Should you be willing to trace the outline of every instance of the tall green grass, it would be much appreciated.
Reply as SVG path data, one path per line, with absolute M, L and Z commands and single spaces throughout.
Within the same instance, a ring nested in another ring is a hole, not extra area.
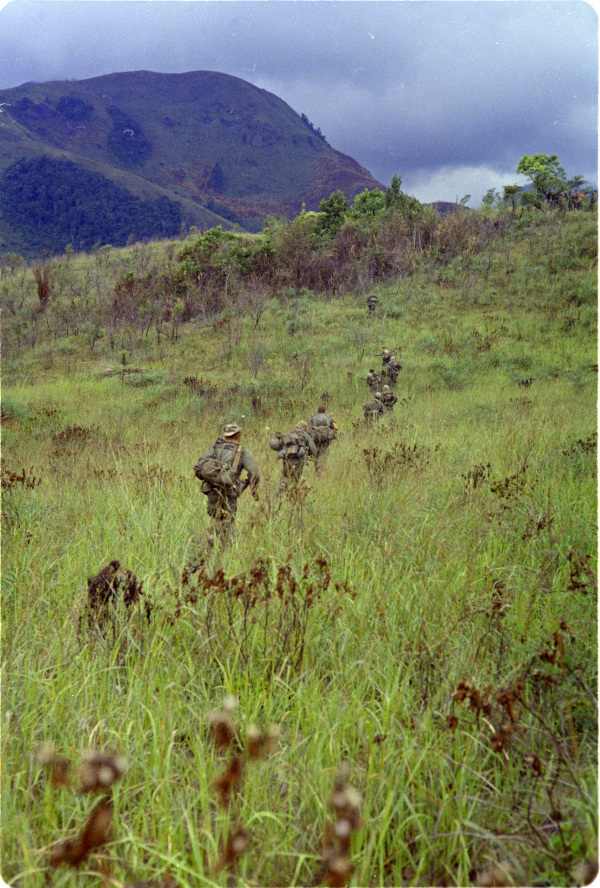
M 115 886 L 171 877 L 177 885 L 225 885 L 228 871 L 212 871 L 232 823 L 243 823 L 252 841 L 234 869 L 237 885 L 313 884 L 318 876 L 332 782 L 343 761 L 362 797 L 362 826 L 351 845 L 355 885 L 461 885 L 484 881 L 492 865 L 501 864 L 513 884 L 575 884 L 577 864 L 596 857 L 597 650 L 595 309 L 591 290 L 578 308 L 548 269 L 548 257 L 561 249 L 560 231 L 530 228 L 509 247 L 526 292 L 515 291 L 500 248 L 485 279 L 474 278 L 466 297 L 464 268 L 449 286 L 427 270 L 379 289 L 379 316 L 368 320 L 362 296 L 307 300 L 300 333 L 290 334 L 287 302 L 272 301 L 257 330 L 248 318 L 233 353 L 219 328 L 183 327 L 178 342 L 142 343 L 128 357 L 147 374 L 144 387 L 103 373 L 111 354 L 100 343 L 94 354 L 76 337 L 68 376 L 60 353 L 46 370 L 43 349 L 10 356 L 3 391 L 3 517 L 2 876 L 11 886 L 42 886 L 53 843 L 77 833 L 92 806 L 87 797 L 51 784 L 32 754 L 44 740 L 74 761 L 86 746 L 116 749 L 128 759 L 129 769 L 115 789 L 114 840 L 101 853 Z M 209 575 L 222 566 L 226 578 L 245 576 L 260 557 L 272 578 L 283 564 L 300 580 L 304 566 L 324 557 L 332 583 L 309 611 L 301 666 L 270 673 L 259 622 L 251 623 L 247 665 L 235 644 L 217 649 L 207 631 L 208 592 L 182 604 L 184 566 L 206 557 Z M 203 548 L 209 522 L 192 466 L 225 421 L 244 418 L 244 441 L 261 466 L 260 500 L 241 499 L 233 544 L 212 556 Z M 239 699 L 238 723 L 281 726 L 278 752 L 248 767 L 242 791 L 227 811 L 219 807 L 212 781 L 223 766 L 207 737 L 207 715 L 232 693 Z M 314 411 L 323 398 L 341 428 L 321 477 L 306 468 L 304 498 L 275 500 L 281 468 L 267 441 Z M 141 581 L 152 615 L 117 613 L 114 636 L 85 628 L 86 579 L 115 558 Z M 383 342 L 402 349 L 395 413 L 370 428 L 363 423 L 361 405 L 369 397 L 364 378 Z M 97 881 L 94 853 L 77 872 L 61 867 L 51 881 L 60 887 Z M 211 380 L 217 393 L 200 398 L 182 380 L 190 376 Z M 486 707 L 454 698 L 461 681 L 478 692 Z M 497 696 L 517 688 L 513 722 Z M 265 358 L 254 378 L 249 359 L 259 346 Z M 590 272 L 571 269 L 576 293 Z M 385 317 L 386 300 L 402 309 L 399 316 Z M 524 261 L 543 270 L 525 278 Z M 503 724 L 512 731 L 491 742 Z

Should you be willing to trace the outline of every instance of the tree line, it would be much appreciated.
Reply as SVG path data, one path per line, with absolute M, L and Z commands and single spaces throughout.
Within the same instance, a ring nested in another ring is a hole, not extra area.
M 183 219 L 180 204 L 165 197 L 152 200 L 142 200 L 99 173 L 86 170 L 72 162 L 43 156 L 21 159 L 7 168 L 0 179 L 0 215 L 35 252 L 62 253 L 69 243 L 78 251 L 89 251 L 97 243 L 124 246 L 131 237 L 135 240 L 176 237 L 180 232 Z

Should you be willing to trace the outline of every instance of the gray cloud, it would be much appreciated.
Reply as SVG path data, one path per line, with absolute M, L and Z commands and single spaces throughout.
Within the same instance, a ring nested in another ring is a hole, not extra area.
M 403 177 L 405 189 L 424 199 L 432 183 L 441 190 L 438 199 L 454 199 L 458 192 L 474 194 L 475 203 L 488 188 L 519 179 L 513 171 L 523 153 L 556 152 L 568 173 L 585 175 L 596 185 L 598 66 L 598 20 L 592 6 L 578 0 L 523 0 L 474 2 L 425 0 L 286 2 L 282 0 L 198 0 L 194 2 L 121 2 L 117 0 L 14 0 L 0 11 L 0 87 L 13 86 L 28 80 L 79 79 L 116 71 L 145 69 L 159 71 L 215 70 L 233 74 L 275 93 L 321 128 L 332 146 L 356 158 L 385 185 L 396 171 Z

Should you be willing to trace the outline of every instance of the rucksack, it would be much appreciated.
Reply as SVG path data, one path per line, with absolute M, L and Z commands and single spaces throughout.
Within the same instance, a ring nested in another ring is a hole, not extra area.
M 373 399 L 373 400 L 366 402 L 363 406 L 364 415 L 374 415 L 382 413 L 383 406 L 382 402 L 378 399 Z
M 231 496 L 238 493 L 238 471 L 243 449 L 243 445 L 237 443 L 235 453 L 231 462 L 213 457 L 205 457 L 200 459 L 194 467 L 195 474 L 198 479 L 222 491 Z M 221 451 L 221 456 L 225 453 L 233 453 L 232 445 L 223 444 Z
M 297 431 L 292 431 L 281 436 L 281 447 L 278 453 L 279 458 L 295 457 L 302 458 L 306 456 L 305 438 L 304 433 Z
M 321 444 L 328 443 L 335 439 L 335 430 L 330 427 L 331 418 L 326 414 L 319 413 L 311 416 L 310 425 L 310 434 L 316 444 Z

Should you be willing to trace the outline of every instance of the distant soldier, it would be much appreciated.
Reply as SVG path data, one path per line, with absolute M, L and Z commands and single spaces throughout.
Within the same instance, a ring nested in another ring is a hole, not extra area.
M 371 316 L 375 311 L 378 301 L 378 297 L 373 294 L 368 297 L 367 302 L 369 313 Z
M 316 414 L 311 415 L 310 422 L 309 433 L 315 445 L 317 452 L 315 460 L 315 474 L 319 474 L 324 465 L 329 447 L 333 440 L 335 440 L 338 428 L 337 424 L 327 412 L 325 406 L 319 406 Z
M 376 419 L 378 420 L 384 411 L 381 392 L 377 392 L 372 400 L 363 404 L 363 411 L 366 422 L 372 422 Z
M 374 369 L 370 369 L 368 374 L 366 378 L 366 381 L 370 389 L 373 394 L 380 389 L 382 381 L 381 376 L 374 371 Z
M 590 197 L 589 207 L 589 211 L 593 212 L 597 199 L 597 192 L 593 191 L 592 190 Z
M 300 421 L 292 432 L 284 433 L 278 432 L 269 444 L 270 448 L 277 452 L 278 456 L 282 461 L 282 476 L 279 489 L 281 495 L 291 484 L 298 485 L 309 456 L 317 457 L 317 449 L 308 432 L 308 422 Z
M 381 394 L 381 399 L 385 412 L 391 413 L 395 404 L 397 403 L 398 399 L 396 395 L 391 391 L 388 385 L 384 385 Z
M 396 383 L 399 372 L 402 368 L 401 362 L 392 354 L 388 362 L 386 371 L 389 379 L 392 385 Z
M 202 482 L 201 492 L 207 496 L 207 511 L 211 521 L 211 532 L 208 538 L 209 547 L 213 547 L 218 538 L 224 546 L 229 543 L 233 532 L 237 508 L 237 500 L 249 485 L 255 498 L 259 479 L 259 467 L 250 453 L 240 442 L 242 430 L 236 423 L 224 426 L 222 435 L 200 458 L 194 468 L 195 474 Z M 240 480 L 241 470 L 246 470 L 246 479 Z
M 385 346 L 382 346 L 382 351 L 380 355 L 376 355 L 382 357 L 382 363 L 384 368 L 386 367 L 390 360 L 393 355 L 390 349 Z

